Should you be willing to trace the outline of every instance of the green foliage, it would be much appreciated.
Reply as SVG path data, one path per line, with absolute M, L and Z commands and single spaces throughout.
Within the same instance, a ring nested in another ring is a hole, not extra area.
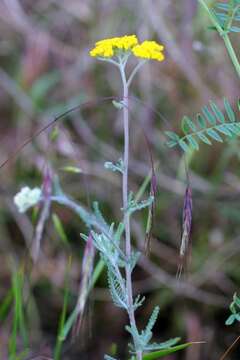
M 176 352 L 187 348 L 188 347 L 194 345 L 194 343 L 192 342 L 188 343 L 182 344 L 176 346 L 165 348 L 167 349 L 158 350 L 160 351 L 153 352 L 143 355 L 143 360 L 153 360 L 161 358 Z
M 60 219 L 57 214 L 53 213 L 52 215 L 52 219 L 54 226 L 55 229 L 60 238 L 65 245 L 69 245 L 69 242 L 66 233 L 64 229 L 64 227 Z
M 229 309 L 230 307 L 231 314 L 228 318 L 225 323 L 227 325 L 231 325 L 236 321 L 240 321 L 240 296 L 239 298 L 235 292 L 233 299 L 232 304 L 231 302 Z
M 59 170 L 61 170 L 65 172 L 73 173 L 78 174 L 83 172 L 81 168 L 74 166 L 69 166 L 71 165 L 63 167 Z
M 171 339 L 165 342 L 159 343 L 150 343 L 151 340 L 153 335 L 152 330 L 157 320 L 160 309 L 157 305 L 154 309 L 144 330 L 141 331 L 141 333 L 138 333 L 137 330 L 129 326 L 126 326 L 126 330 L 131 334 L 134 339 L 137 339 L 138 349 L 142 351 L 143 352 L 149 352 L 149 351 L 165 349 L 169 348 L 176 344 L 178 341 L 179 343 L 180 338 L 177 338 Z M 131 352 L 135 353 L 134 352 L 134 348 L 133 344 L 129 344 Z M 144 298 L 140 301 L 143 302 Z
M 158 316 L 160 310 L 158 306 L 156 306 L 153 311 L 146 326 L 145 330 L 142 331 L 141 335 L 141 339 L 144 345 L 145 350 L 147 346 L 152 337 L 152 330 L 157 320 Z
M 64 328 L 66 318 L 68 302 L 69 302 L 69 274 L 71 263 L 71 258 L 69 258 L 69 260 L 67 270 L 65 276 L 65 287 L 63 305 L 60 319 L 59 324 L 58 334 L 56 344 L 54 351 L 54 360 L 58 360 L 61 358 L 61 354 L 62 346 L 64 338 L 62 335 Z
M 123 160 L 121 159 L 119 159 L 115 164 L 111 162 L 105 162 L 104 166 L 105 168 L 114 172 L 119 171 L 117 172 L 123 173 L 124 168 L 123 164 Z
M 103 215 L 99 207 L 98 201 L 97 203 L 96 200 L 93 204 L 93 210 L 97 220 L 98 220 L 100 224 L 107 229 L 109 229 L 109 226 L 105 220 Z
M 108 280 L 109 288 L 112 298 L 113 301 L 115 305 L 126 310 L 128 309 L 127 294 L 126 284 L 124 279 L 123 278 L 120 273 L 116 273 L 114 268 L 107 262 L 108 268 Z
M 122 101 L 119 101 L 113 100 L 112 103 L 114 107 L 118 110 L 119 110 L 123 109 L 124 105 Z
M 185 152 L 199 149 L 199 142 L 202 142 L 208 145 L 212 145 L 212 141 L 223 142 L 226 137 L 231 138 L 231 137 L 240 135 L 240 123 L 237 119 L 234 111 L 228 100 L 224 98 L 224 103 L 225 115 L 215 103 L 211 101 L 209 106 L 205 106 L 202 108 L 202 112 L 196 115 L 195 121 L 186 116 L 182 118 L 181 126 L 182 130 L 185 135 L 181 137 L 173 131 L 166 131 L 165 133 L 170 140 L 166 143 L 170 147 L 178 146 Z
M 128 203 L 128 207 L 127 211 L 131 214 L 135 212 L 136 211 L 138 211 L 150 206 L 151 206 L 154 200 L 154 196 L 150 195 L 148 199 L 139 202 L 134 198 L 133 197 L 133 193 L 130 193 L 129 196 Z
M 238 0 L 233 0 L 231 1 L 226 2 L 228 3 L 218 2 L 216 3 L 214 11 L 213 11 L 219 23 L 219 24 L 224 31 L 229 32 L 239 33 L 240 31 L 240 1 Z
M 11 288 L 1 302 L 0 307 L 0 321 L 2 321 L 6 318 L 9 311 L 11 307 L 13 300 L 13 293 L 12 288 Z
M 17 348 L 17 340 L 19 336 L 22 338 L 26 350 L 28 346 L 28 338 L 25 319 L 24 310 L 23 299 L 24 283 L 23 270 L 20 269 L 13 274 L 12 279 L 12 287 L 14 302 L 13 319 L 13 323 L 12 332 L 9 341 L 9 360 L 16 360 Z

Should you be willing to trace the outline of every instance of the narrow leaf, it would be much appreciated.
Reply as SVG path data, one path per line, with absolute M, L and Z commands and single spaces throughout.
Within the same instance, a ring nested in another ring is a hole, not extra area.
M 204 106 L 202 109 L 202 111 L 204 115 L 209 123 L 209 124 L 213 126 L 216 125 L 216 120 L 214 116 L 209 110 L 207 106 Z
M 184 349 L 192 345 L 197 344 L 199 343 L 197 342 L 189 342 L 191 343 L 187 343 L 175 346 L 168 349 L 162 350 L 161 350 L 143 355 L 143 360 L 153 360 L 158 359 L 173 353 Z
M 223 124 L 225 125 L 221 125 L 217 127 L 217 130 L 222 133 L 228 136 L 232 136 L 232 134 L 230 130 L 228 128 L 227 124 Z
M 187 138 L 189 142 L 190 147 L 194 150 L 199 150 L 199 146 L 197 142 L 193 136 L 191 135 L 190 134 Z
M 200 127 L 200 128 L 205 129 L 207 126 L 205 118 L 200 114 L 197 114 L 197 120 Z
M 211 108 L 214 114 L 219 121 L 219 122 L 224 123 L 225 121 L 224 115 L 223 114 L 217 105 L 218 104 L 216 104 L 212 101 L 210 101 Z
M 188 152 L 189 151 L 189 147 L 183 139 L 182 138 L 179 142 L 180 147 L 181 147 L 184 152 Z
M 198 134 L 197 132 L 197 136 L 201 139 L 200 140 L 209 145 L 212 145 L 211 141 L 210 141 L 204 133 L 200 132 Z
M 223 142 L 222 138 L 220 136 L 215 130 L 212 129 L 208 129 L 206 130 L 208 135 L 215 140 L 219 142 Z
M 228 326 L 233 324 L 235 320 L 235 315 L 233 314 L 232 313 L 226 321 L 225 324 L 226 325 Z
M 55 229 L 59 236 L 62 241 L 65 245 L 69 245 L 69 242 L 67 236 L 65 232 L 64 227 L 60 219 L 57 214 L 53 213 L 52 215 L 52 219 Z
M 165 134 L 172 140 L 179 141 L 179 136 L 177 134 L 172 131 L 165 131 Z
M 229 125 L 228 123 L 228 128 L 231 132 L 232 130 L 232 133 L 236 135 L 240 135 L 240 126 L 239 126 L 240 124 L 238 123 L 230 123 Z
M 78 174 L 83 172 L 81 168 L 73 166 L 66 166 L 59 169 L 65 172 L 76 173 Z
M 236 120 L 234 112 L 229 102 L 225 97 L 224 99 L 224 103 L 225 109 L 229 119 L 231 122 L 235 122 Z
M 182 124 L 181 122 L 182 129 L 185 134 L 187 134 L 192 130 L 194 133 L 197 129 L 195 125 L 191 119 L 189 117 L 185 116 L 182 119 Z
M 169 140 L 171 141 L 166 142 L 166 145 L 171 148 L 177 145 L 178 143 L 178 142 L 174 140 Z

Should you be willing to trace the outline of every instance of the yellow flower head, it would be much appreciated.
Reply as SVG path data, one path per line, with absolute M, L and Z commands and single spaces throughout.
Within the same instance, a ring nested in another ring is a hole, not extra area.
M 164 50 L 164 46 L 154 41 L 144 41 L 144 42 L 140 44 L 135 46 L 132 50 L 133 54 L 137 57 L 146 59 L 150 59 L 159 61 L 163 61 L 165 57 L 162 51 Z
M 94 48 L 90 51 L 90 56 L 95 57 L 101 57 L 110 58 L 114 56 L 118 50 L 121 50 L 126 52 L 130 50 L 135 46 L 138 44 L 138 40 L 136 36 L 137 35 L 127 35 L 129 36 L 125 36 L 112 38 L 101 40 L 96 43 Z

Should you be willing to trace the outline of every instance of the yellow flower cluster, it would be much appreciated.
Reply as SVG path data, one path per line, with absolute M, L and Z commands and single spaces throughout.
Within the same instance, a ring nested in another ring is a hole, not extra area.
M 120 50 L 127 51 L 134 47 L 134 46 L 138 44 L 137 36 L 133 35 L 129 35 L 129 36 L 118 37 L 107 39 L 106 39 L 99 41 L 95 44 L 95 48 L 94 48 L 90 51 L 90 55 L 94 57 L 105 57 L 109 58 L 115 55 L 116 50 Z
M 90 56 L 95 57 L 99 57 L 110 58 L 114 56 L 117 52 L 121 51 L 126 52 L 130 51 L 134 56 L 145 59 L 151 59 L 159 61 L 163 61 L 165 57 L 163 53 L 164 47 L 160 44 L 154 41 L 145 41 L 142 43 L 140 45 L 136 36 L 137 35 L 130 35 L 126 36 L 118 37 L 101 40 L 96 43 L 94 48 L 90 52 Z
M 159 44 L 154 41 L 144 41 L 143 43 L 135 46 L 132 50 L 133 54 L 137 57 L 147 59 L 151 59 L 159 61 L 163 61 L 165 57 L 162 51 L 164 50 L 164 46 Z

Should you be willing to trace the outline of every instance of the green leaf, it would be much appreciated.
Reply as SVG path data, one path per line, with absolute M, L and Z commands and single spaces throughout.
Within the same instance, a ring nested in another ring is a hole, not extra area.
M 67 314 L 67 310 L 69 302 L 69 274 L 71 266 L 71 257 L 69 257 L 69 259 L 65 275 L 64 284 L 64 293 L 63 304 L 60 319 L 59 321 L 58 334 L 55 347 L 54 350 L 54 360 L 60 360 L 61 356 L 63 339 L 62 339 L 61 335 L 64 328 Z
M 212 101 L 210 101 L 211 108 L 214 114 L 219 121 L 219 122 L 224 123 L 225 123 L 225 119 L 223 114 L 217 105 Z
M 234 302 L 240 309 L 240 299 L 237 295 L 236 292 L 233 297 Z
M 81 168 L 73 166 L 66 166 L 59 169 L 66 172 L 68 172 L 78 174 L 83 172 Z
M 217 129 L 218 131 L 226 135 L 231 137 L 232 135 L 231 131 L 228 129 L 228 125 L 226 124 L 224 124 L 217 127 Z
M 112 103 L 116 109 L 120 110 L 123 109 L 124 105 L 125 104 L 121 101 L 119 101 L 113 100 Z
M 119 171 L 117 172 L 123 173 L 124 171 L 124 167 L 123 160 L 121 158 L 115 163 L 113 163 L 108 161 L 104 163 L 104 166 L 105 168 L 114 172 Z
M 200 128 L 205 129 L 207 126 L 205 118 L 200 114 L 197 114 L 197 120 L 200 127 Z
M 176 345 L 182 339 L 178 337 L 177 338 L 173 338 L 161 343 L 152 343 L 146 346 L 145 349 L 146 353 L 148 351 L 156 351 L 168 349 Z
M 209 124 L 213 126 L 216 125 L 216 118 L 214 116 L 209 110 L 207 106 L 204 106 L 202 109 L 202 111 L 207 120 L 208 120 Z
M 226 111 L 227 114 L 229 119 L 231 122 L 235 122 L 236 120 L 234 112 L 229 102 L 225 97 L 224 100 L 224 104 Z
M 228 326 L 233 324 L 235 320 L 235 315 L 233 314 L 231 314 L 226 321 L 225 324 L 226 325 Z
M 66 234 L 62 223 L 60 219 L 57 214 L 53 213 L 52 215 L 52 219 L 55 229 L 63 243 L 66 245 L 69 245 L 69 242 Z
M 51 132 L 50 135 L 50 140 L 53 142 L 55 142 L 57 139 L 59 135 L 59 130 L 58 126 L 54 126 L 54 127 Z
M 155 324 L 157 320 L 160 309 L 159 306 L 156 306 L 153 311 L 150 317 L 146 327 L 144 331 L 144 333 L 148 334 L 149 333 L 150 333 Z
M 182 138 L 179 142 L 180 147 L 181 147 L 184 152 L 188 152 L 189 151 L 189 147 L 183 139 Z
M 205 143 L 209 145 L 212 145 L 211 141 L 208 139 L 206 135 L 201 132 L 197 133 L 197 135 L 200 139 L 201 140 Z
M 199 149 L 199 141 L 212 146 L 212 139 L 219 142 L 223 142 L 225 140 L 225 136 L 230 137 L 240 136 L 240 121 L 237 120 L 232 107 L 227 99 L 224 99 L 224 106 L 227 118 L 224 113 L 214 101 L 210 101 L 210 106 L 204 106 L 202 109 L 202 114 L 197 114 L 195 123 L 189 117 L 185 116 L 182 118 L 181 127 L 186 136 L 180 137 L 172 132 L 168 132 L 168 136 L 172 139 L 166 144 L 170 147 L 173 147 L 177 145 L 185 152 Z M 240 99 L 237 104 L 240 111 Z M 239 22 L 240 20 L 240 9 L 239 11 Z
M 231 132 L 232 130 L 232 133 L 236 135 L 240 135 L 240 129 L 239 125 L 240 125 L 239 123 L 230 123 L 229 125 L 228 123 L 228 128 Z
M 166 145 L 171 148 L 177 145 L 178 143 L 178 142 L 174 140 L 169 140 L 171 141 L 166 142 Z
M 187 134 L 192 130 L 194 133 L 197 129 L 195 125 L 191 119 L 189 117 L 185 116 L 182 119 L 182 121 L 181 126 L 184 133 Z
M 179 137 L 175 132 L 171 131 L 165 131 L 165 134 L 172 140 L 174 140 L 178 142 L 179 141 Z
M 223 141 L 219 134 L 214 130 L 210 128 L 211 129 L 207 129 L 206 131 L 209 136 L 215 140 L 219 142 L 223 142 Z
M 193 136 L 194 135 L 189 135 L 187 138 L 189 142 L 190 147 L 194 150 L 199 150 L 199 146 L 197 142 Z
M 173 353 L 184 349 L 190 346 L 196 344 L 200 344 L 197 342 L 190 342 L 188 343 L 182 344 L 172 347 L 168 349 L 161 350 L 154 352 L 153 352 L 143 355 L 143 360 L 153 360 L 158 359 Z
M 8 312 L 11 308 L 11 305 L 13 301 L 13 292 L 11 288 L 7 293 L 5 297 L 2 300 L 0 306 L 0 319 L 1 321 L 7 316 Z

